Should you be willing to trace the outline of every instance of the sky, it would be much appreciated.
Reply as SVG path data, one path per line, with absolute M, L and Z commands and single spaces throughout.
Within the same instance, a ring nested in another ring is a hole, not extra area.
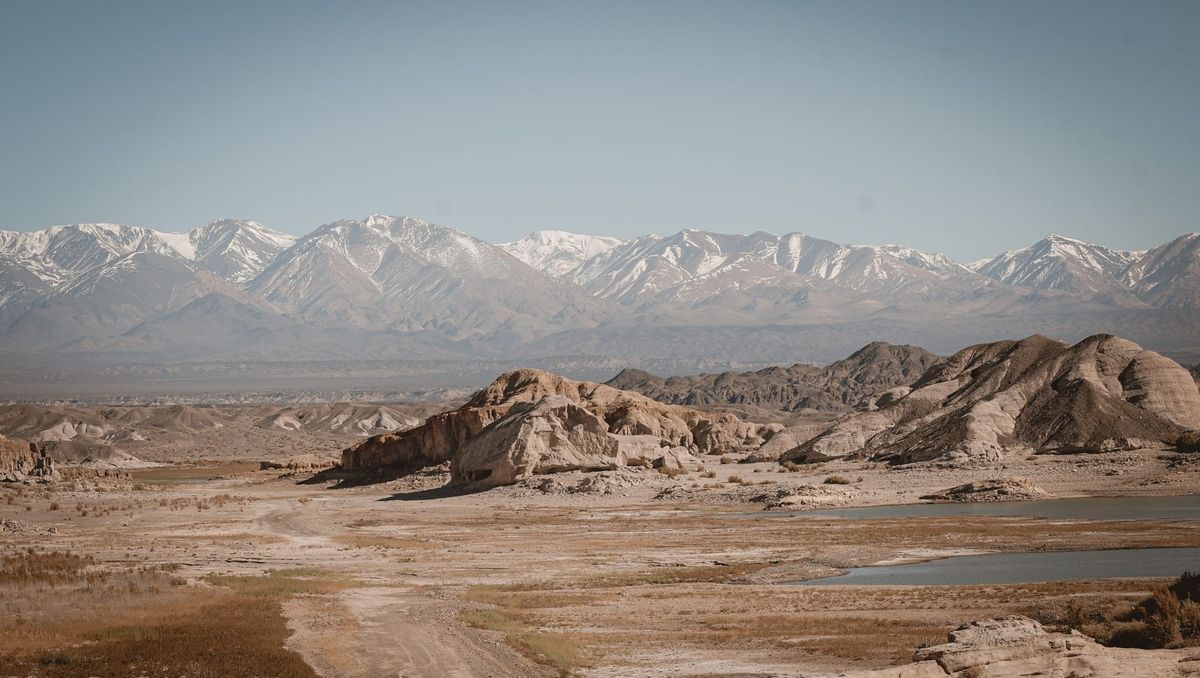
M 334 220 L 377 213 L 416 216 L 499 243 L 543 227 L 628 237 L 689 227 L 726 232 L 803 232 L 845 243 L 904 243 L 969 261 L 1028 244 L 1053 232 L 1124 248 L 1147 249 L 1200 225 L 1200 2 L 1021 1 L 663 2 L 229 2 L 180 3 L 0 0 L 0 228 L 30 230 L 55 224 L 104 221 L 181 231 L 218 218 L 247 218 L 297 235 Z

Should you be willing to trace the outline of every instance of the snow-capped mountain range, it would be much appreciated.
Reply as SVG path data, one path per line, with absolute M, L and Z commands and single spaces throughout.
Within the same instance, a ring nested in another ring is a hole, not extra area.
M 218 220 L 182 234 L 114 224 L 80 224 L 27 232 L 0 231 L 0 351 L 15 354 L 119 355 L 130 360 L 169 355 L 179 346 L 213 359 L 246 354 L 250 347 L 270 345 L 273 354 L 321 345 L 336 354 L 337 346 L 412 355 L 550 350 L 593 330 L 615 349 L 634 345 L 666 327 L 685 337 L 687 327 L 728 328 L 730 338 L 747 328 L 821 326 L 826 334 L 916 325 L 929 332 L 939 323 L 1002 328 L 1043 318 L 1071 318 L 1081 327 L 1127 333 L 1129 322 L 1151 334 L 1161 329 L 1178 338 L 1200 325 L 1200 234 L 1188 234 L 1145 252 L 1122 251 L 1057 235 L 967 266 L 938 254 L 899 245 L 845 245 L 799 233 L 732 235 L 692 229 L 630 240 L 543 230 L 516 241 L 492 245 L 458 230 L 407 217 L 375 216 L 331 222 L 297 239 L 252 221 Z

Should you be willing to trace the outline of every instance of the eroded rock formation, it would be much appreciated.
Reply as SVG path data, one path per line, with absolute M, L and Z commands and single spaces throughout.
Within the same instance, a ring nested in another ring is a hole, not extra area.
M 933 365 L 909 390 L 901 390 L 878 399 L 874 410 L 848 416 L 817 437 L 781 455 L 784 461 L 818 461 L 853 455 L 901 463 L 949 458 L 997 460 L 1008 450 L 1074 452 L 1173 446 L 1183 431 L 1200 428 L 1200 391 L 1188 372 L 1172 360 L 1112 335 L 1096 335 L 1071 346 L 1043 336 L 971 346 Z
M 569 470 L 614 468 L 627 465 L 666 465 L 673 468 L 697 464 L 692 455 L 729 453 L 758 446 L 764 427 L 746 423 L 729 414 L 708 414 L 687 408 L 660 403 L 638 394 L 599 384 L 571 380 L 541 370 L 525 369 L 505 373 L 458 409 L 431 417 L 423 424 L 407 431 L 370 438 L 342 452 L 342 468 L 359 471 L 406 471 L 449 462 L 455 483 L 483 486 L 505 485 L 530 476 Z
M 48 457 L 34 444 L 27 441 L 0 436 L 0 481 L 15 482 L 23 481 L 32 478 L 52 478 L 55 474 L 53 461 Z
M 941 678 L 947 676 L 963 678 L 1013 678 L 1035 676 L 1058 676 L 1080 678 L 1116 678 L 1189 676 L 1200 675 L 1199 650 L 1148 650 L 1104 647 L 1088 636 L 1076 632 L 1066 633 L 1047 632 L 1037 621 L 1015 615 L 965 624 L 949 634 L 947 643 L 920 649 L 914 654 L 914 663 L 886 669 L 845 674 L 849 678 Z

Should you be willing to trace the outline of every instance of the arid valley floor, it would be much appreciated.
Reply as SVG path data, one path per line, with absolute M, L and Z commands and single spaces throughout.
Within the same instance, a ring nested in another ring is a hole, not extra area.
M 478 493 L 454 494 L 442 490 L 448 474 L 432 472 L 385 483 L 346 486 L 308 471 L 258 470 L 260 460 L 288 458 L 293 450 L 267 446 L 259 451 L 134 471 L 129 476 L 55 485 L 4 487 L 2 513 L 8 526 L 2 540 L 5 598 L 0 665 L 5 675 L 328 675 L 477 676 L 825 675 L 905 664 L 919 645 L 941 643 L 948 631 L 967 621 L 1016 612 L 1053 624 L 1078 599 L 1141 599 L 1160 581 L 1114 580 L 999 586 L 804 587 L 789 583 L 871 563 L 980 551 L 1042 551 L 1200 545 L 1200 523 L 1165 521 L 1100 521 L 958 516 L 857 520 L 795 516 L 764 518 L 750 498 L 785 487 L 812 486 L 817 507 L 907 503 L 931 492 L 983 477 L 1018 475 L 1032 478 L 1052 496 L 1185 494 L 1200 486 L 1200 463 L 1183 453 L 1121 452 L 1090 455 L 1041 455 L 987 469 L 889 468 L 873 463 L 843 462 L 789 472 L 776 463 L 706 463 L 706 471 L 669 477 L 649 468 L 555 477 L 555 489 L 528 482 Z M 586 476 L 604 478 L 591 493 L 561 491 Z M 38 566 L 13 564 L 36 551 Z M 825 483 L 838 474 L 849 484 Z

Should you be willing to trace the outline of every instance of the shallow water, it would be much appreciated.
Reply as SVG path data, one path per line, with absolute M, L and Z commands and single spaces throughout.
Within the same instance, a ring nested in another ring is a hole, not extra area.
M 743 515 L 749 517 L 776 519 L 798 517 L 860 519 L 960 515 L 1038 517 L 1050 519 L 1109 520 L 1200 520 L 1200 495 L 1152 497 L 1077 498 L 1014 502 L 892 505 L 869 507 L 793 512 L 761 512 Z
M 1023 553 L 1002 553 L 962 556 L 910 564 L 853 568 L 845 575 L 795 582 L 800 585 L 816 586 L 827 585 L 985 585 L 1116 578 L 1157 577 L 1176 577 L 1185 571 L 1200 572 L 1200 548 L 1193 547 Z

